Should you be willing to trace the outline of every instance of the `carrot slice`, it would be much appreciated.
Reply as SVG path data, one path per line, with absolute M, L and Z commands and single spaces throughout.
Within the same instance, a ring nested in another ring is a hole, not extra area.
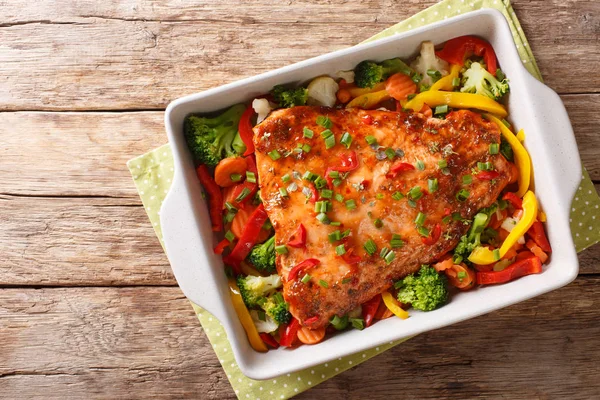
M 540 260 L 543 264 L 548 260 L 548 256 L 534 241 L 530 240 L 529 239 L 526 243 L 526 247 L 536 256 L 540 258 Z
M 430 118 L 433 116 L 433 112 L 431 108 L 428 105 L 424 104 L 422 108 L 419 112 L 425 116 L 426 118 Z
M 447 258 L 433 265 L 435 269 L 439 272 L 444 271 L 451 268 L 454 264 L 452 260 L 452 256 Z
M 416 93 L 417 87 L 416 85 L 409 76 L 402 73 L 397 73 L 387 78 L 385 89 L 390 95 L 390 96 L 399 101 L 404 100 L 411 94 Z
M 350 94 L 349 90 L 341 88 L 340 88 L 337 93 L 336 96 L 339 102 L 343 104 L 345 104 L 349 102 L 351 98 L 351 94 Z
M 297 336 L 300 341 L 305 344 L 315 344 L 321 342 L 325 336 L 326 330 L 324 327 L 316 329 L 310 329 L 306 327 L 303 327 L 298 330 Z
M 448 282 L 459 289 L 465 291 L 471 289 L 475 284 L 476 275 L 474 271 L 467 267 L 462 263 L 453 265 L 452 268 L 448 269 L 444 271 L 448 278 Z
M 244 178 L 246 173 L 247 167 L 246 160 L 241 157 L 229 157 L 221 160 L 217 165 L 215 169 L 215 181 L 219 186 L 224 187 L 229 187 L 235 185 L 237 181 L 238 181 Z M 236 181 L 232 181 L 232 176 L 239 175 L 240 179 Z

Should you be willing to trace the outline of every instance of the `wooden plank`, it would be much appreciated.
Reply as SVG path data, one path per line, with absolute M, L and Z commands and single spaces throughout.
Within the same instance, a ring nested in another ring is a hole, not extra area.
M 0 112 L 0 155 L 3 161 L 0 165 L 0 192 L 22 195 L 63 196 L 111 196 L 137 199 L 137 193 L 125 165 L 126 161 L 166 142 L 162 112 L 126 112 L 122 113 L 104 112 L 89 113 L 23 112 Z M 587 95 L 566 95 L 562 96 L 572 120 L 582 159 L 593 179 L 600 180 L 600 137 L 597 133 L 597 128 L 600 124 L 600 114 L 587 112 L 600 108 L 600 94 Z
M 38 2 L 24 8 L 16 3 L 1 10 L 0 40 L 3 44 L 0 61 L 0 105 L 1 110 L 29 109 L 33 110 L 136 109 L 163 108 L 172 99 L 355 44 L 435 2 L 431 1 L 405 2 L 395 7 L 386 0 L 371 0 L 359 3 L 337 1 L 324 3 L 314 0 L 287 4 L 262 0 L 246 5 L 231 1 L 213 1 L 186 7 L 151 1 L 104 2 L 100 5 L 90 1 L 75 4 L 67 0 Z M 515 1 L 516 8 L 548 84 L 563 93 L 599 92 L 600 76 L 590 73 L 600 61 L 597 30 L 599 5 L 597 1 L 537 1 Z M 548 36 L 544 26 L 552 26 L 553 34 Z
M 202 398 L 213 399 L 234 398 L 234 394 L 189 305 L 177 288 L 84 288 L 31 290 L 0 289 L 0 353 L 4 355 L 0 368 L 0 384 L 4 398 L 38 398 L 42 392 L 45 399 L 72 398 Z M 600 352 L 595 339 L 600 335 L 600 325 L 590 322 L 600 318 L 599 305 L 600 277 L 585 277 L 560 290 L 473 320 L 421 335 L 303 394 L 298 398 L 396 398 L 401 392 L 402 398 L 436 399 L 445 398 L 594 398 L 600 391 L 598 360 Z
M 137 203 L 122 199 L 106 198 L 45 198 L 17 197 L 0 195 L 0 252 L 2 259 L 0 266 L 0 285 L 62 285 L 71 286 L 94 285 L 150 285 L 175 284 L 171 269 L 144 211 Z

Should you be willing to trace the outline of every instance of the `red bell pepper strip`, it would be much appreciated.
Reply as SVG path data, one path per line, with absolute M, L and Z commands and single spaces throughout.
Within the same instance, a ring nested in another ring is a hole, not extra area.
M 275 349 L 279 348 L 280 346 L 279 344 L 273 336 L 267 333 L 259 333 L 260 336 L 263 341 L 264 342 L 268 345 Z
M 209 210 L 212 226 L 212 230 L 216 232 L 222 231 L 223 227 L 222 212 L 222 206 L 223 200 L 221 191 L 211 175 L 206 165 L 199 165 L 196 170 L 200 182 L 208 194 L 209 206 Z
M 242 231 L 242 234 L 234 248 L 228 256 L 224 258 L 224 262 L 234 268 L 234 272 L 239 273 L 239 265 L 241 261 L 243 261 L 250 252 L 253 246 L 255 245 L 262 227 L 268 218 L 267 214 L 262 203 L 261 203 L 250 216 Z
M 295 248 L 300 248 L 305 247 L 306 243 L 306 230 L 304 226 L 300 223 L 296 231 L 292 236 L 288 242 L 288 245 Z
M 222 241 L 218 243 L 216 247 L 214 249 L 214 253 L 217 254 L 222 254 L 226 247 L 228 247 L 230 243 L 228 239 L 223 239 Z
M 479 57 L 483 57 L 485 63 L 487 67 L 488 72 L 495 76 L 497 69 L 497 59 L 493 47 L 486 41 L 473 36 L 462 36 L 450 40 L 446 42 L 442 50 L 436 52 L 437 56 L 451 64 L 462 65 L 465 59 L 466 58 L 473 54 Z
M 490 180 L 498 178 L 500 176 L 499 172 L 495 171 L 484 171 L 480 172 L 476 175 L 477 179 L 482 180 Z
M 548 240 L 544 230 L 543 224 L 539 221 L 535 221 L 527 232 L 527 235 L 531 237 L 536 244 L 546 253 L 551 253 L 552 251 L 551 246 Z
M 239 202 L 234 201 L 234 206 L 240 208 L 244 208 L 245 204 L 252 199 L 258 190 L 258 184 L 249 182 L 247 180 L 242 183 L 236 186 L 232 197 L 235 199 L 241 194 L 244 189 L 248 189 L 250 193 L 242 200 Z M 254 153 L 249 156 L 245 157 L 246 162 L 247 166 L 247 170 L 254 173 L 258 178 L 258 175 Z
M 253 136 L 252 125 L 251 119 L 254 114 L 254 110 L 252 106 L 253 105 L 249 105 L 242 115 L 238 127 L 238 131 L 242 140 L 246 146 L 246 150 L 243 155 L 247 156 L 255 152 L 253 140 Z
M 374 317 L 377 311 L 382 300 L 380 293 L 373 297 L 373 298 L 362 304 L 362 315 L 365 322 L 365 326 L 368 327 L 373 323 Z
M 301 327 L 300 323 L 297 319 L 293 318 L 291 322 L 287 325 L 282 325 L 280 329 L 280 338 L 279 345 L 286 347 L 291 347 L 296 340 L 298 331 Z
M 432 245 L 436 243 L 439 239 L 441 235 L 441 228 L 440 224 L 436 224 L 430 233 L 431 234 L 427 237 L 422 237 L 422 242 L 427 245 Z
M 505 193 L 502 199 L 507 201 L 511 203 L 515 209 L 522 209 L 522 199 L 518 197 L 515 193 L 511 192 L 506 192 L 508 193 Z
M 536 256 L 533 256 L 517 261 L 501 271 L 477 272 L 477 283 L 481 285 L 490 284 L 495 284 L 504 283 L 523 276 L 533 274 L 537 274 L 542 272 L 542 264 L 540 258 Z
M 301 262 L 292 268 L 289 273 L 288 277 L 288 281 L 291 281 L 297 279 L 300 273 L 309 269 L 312 268 L 320 263 L 321 262 L 317 259 L 310 258 Z

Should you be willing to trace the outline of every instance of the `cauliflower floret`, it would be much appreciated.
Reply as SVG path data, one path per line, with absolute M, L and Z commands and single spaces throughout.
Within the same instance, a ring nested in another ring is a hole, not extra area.
M 257 114 L 258 114 L 257 119 L 257 124 L 263 121 L 273 109 L 273 108 L 267 99 L 262 98 L 258 98 L 253 100 L 252 107 Z
M 435 51 L 433 43 L 429 41 L 424 41 L 421 45 L 420 55 L 411 63 L 411 67 L 417 72 L 422 75 L 421 83 L 427 85 L 433 84 L 432 77 L 427 74 L 428 70 L 439 71 L 443 77 L 449 74 L 449 66 L 447 62 L 439 58 L 435 55 Z

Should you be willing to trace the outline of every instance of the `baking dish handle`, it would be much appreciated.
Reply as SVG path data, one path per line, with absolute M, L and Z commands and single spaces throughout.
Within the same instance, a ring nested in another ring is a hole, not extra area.
M 197 305 L 205 309 L 222 322 L 226 317 L 226 311 L 223 304 L 227 304 L 228 292 L 224 289 L 228 288 L 226 278 L 223 272 L 223 263 L 220 255 L 213 254 L 213 234 L 207 209 L 204 204 L 194 204 L 195 201 L 204 202 L 200 195 L 191 197 L 189 193 L 202 193 L 200 186 L 196 179 L 185 179 L 183 171 L 176 170 L 171 188 L 161 207 L 160 219 L 165 250 L 176 279 L 185 296 Z
M 544 139 L 548 146 L 553 162 L 550 166 L 553 170 L 552 176 L 557 180 L 557 187 L 562 188 L 557 194 L 559 202 L 564 206 L 570 208 L 574 196 L 582 178 L 582 166 L 577 145 L 567 111 L 559 95 L 550 88 L 536 79 L 532 79 L 532 96 L 531 103 L 534 109 L 532 114 L 536 116 L 541 126 Z

